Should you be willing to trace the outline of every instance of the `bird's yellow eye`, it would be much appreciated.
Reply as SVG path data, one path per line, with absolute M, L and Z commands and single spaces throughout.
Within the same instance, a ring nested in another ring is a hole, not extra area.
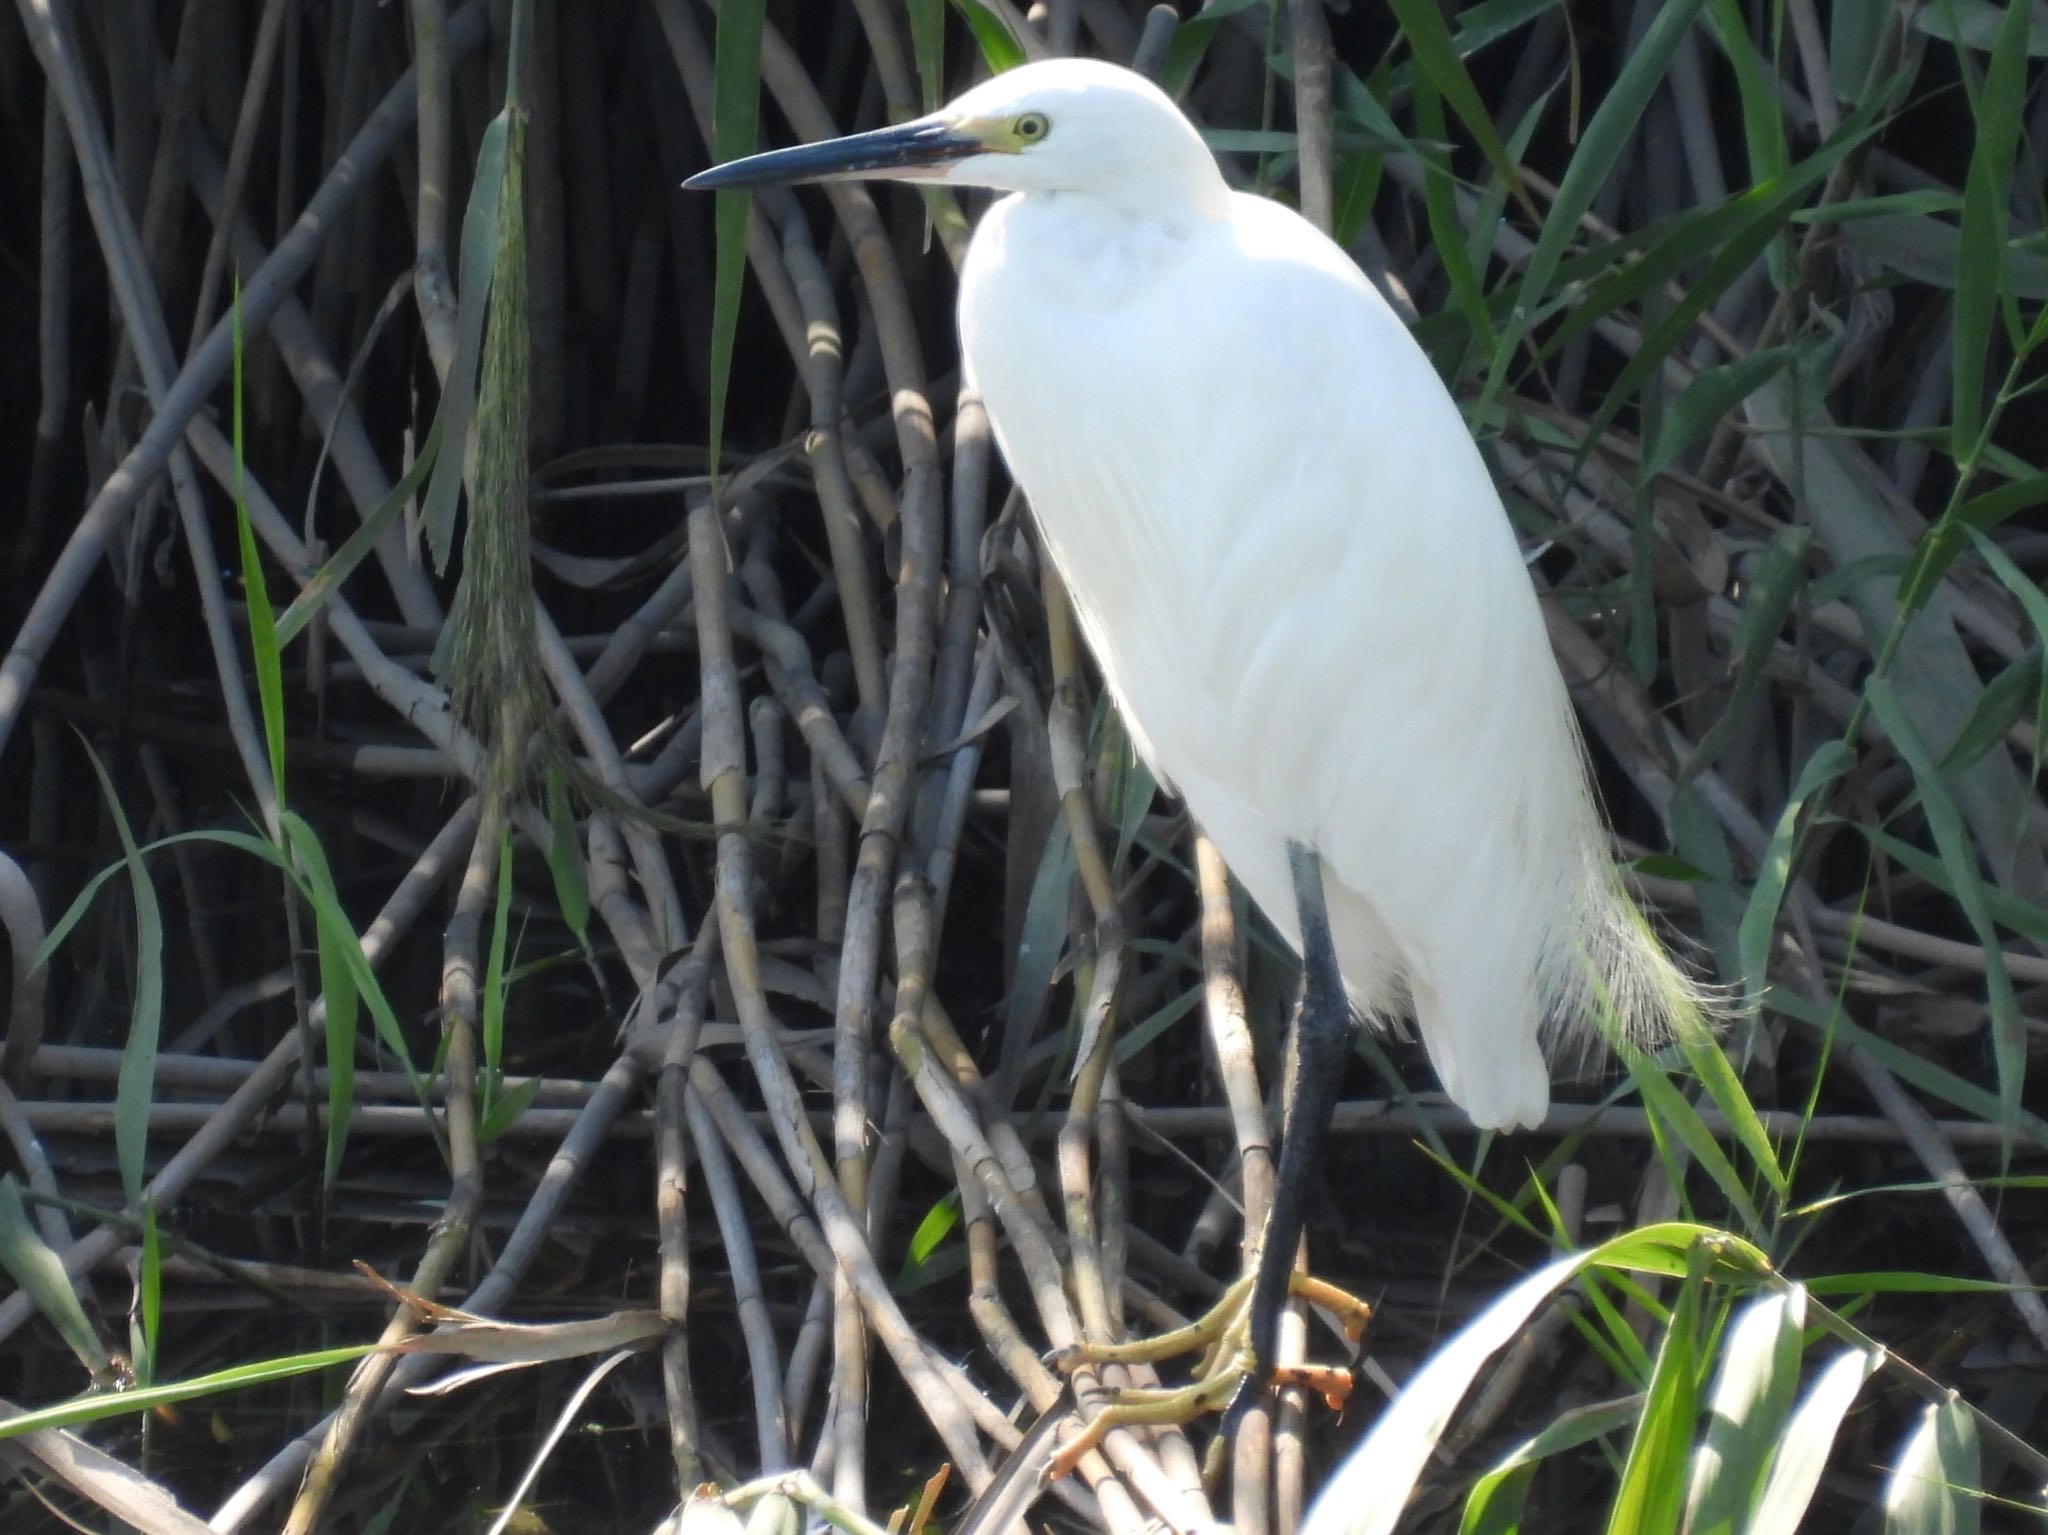
M 1017 116 L 1012 125 L 1012 132 L 1021 143 L 1029 144 L 1044 140 L 1049 130 L 1049 122 L 1042 113 L 1029 112 Z

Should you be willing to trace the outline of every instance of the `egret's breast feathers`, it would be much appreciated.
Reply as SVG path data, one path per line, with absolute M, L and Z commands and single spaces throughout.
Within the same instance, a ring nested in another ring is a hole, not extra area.
M 1374 768 L 1410 754 L 1398 736 L 1358 740 L 1367 722 L 1405 721 L 1434 730 L 1434 701 L 1476 674 L 1490 654 L 1526 640 L 1536 615 L 1501 612 L 1500 576 L 1528 588 L 1486 470 L 1433 371 L 1402 325 L 1334 247 L 1283 238 L 1308 227 L 1278 205 L 1239 196 L 1230 217 L 1178 240 L 1077 241 L 1073 217 L 1030 198 L 998 204 L 978 233 L 962 278 L 961 328 L 970 374 L 1071 591 L 1099 663 L 1149 756 L 1236 781 L 1245 738 L 1328 741 L 1312 762 L 1272 760 L 1262 802 L 1308 837 L 1340 796 L 1351 801 L 1401 777 Z M 1079 307 L 1070 298 L 1099 274 L 1118 302 Z M 1149 282 L 1134 281 L 1133 249 L 1156 255 Z

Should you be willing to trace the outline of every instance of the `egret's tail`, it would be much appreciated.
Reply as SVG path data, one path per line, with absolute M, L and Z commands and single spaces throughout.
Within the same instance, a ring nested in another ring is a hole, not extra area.
M 1651 1050 L 1694 1030 L 1703 1036 L 1740 1012 L 1729 993 L 1701 980 L 1675 958 L 1628 893 L 1602 847 L 1590 850 L 1575 918 L 1568 926 L 1577 939 L 1577 952 L 1557 956 L 1545 1041 L 1553 1057 L 1586 1051 L 1600 1040 L 1622 1054 Z
M 1548 1113 L 1553 1072 L 1571 1072 L 1603 1042 L 1625 1057 L 1691 1033 L 1701 1038 L 1733 1012 L 1726 997 L 1697 979 L 1667 950 L 1621 885 L 1602 836 L 1585 837 L 1576 869 L 1568 859 L 1547 901 L 1524 896 L 1489 930 L 1490 944 L 1440 942 L 1423 962 L 1406 966 L 1407 993 L 1425 1048 L 1449 1097 L 1482 1129 L 1511 1130 L 1537 1127 Z M 1356 921 L 1335 924 L 1358 932 Z

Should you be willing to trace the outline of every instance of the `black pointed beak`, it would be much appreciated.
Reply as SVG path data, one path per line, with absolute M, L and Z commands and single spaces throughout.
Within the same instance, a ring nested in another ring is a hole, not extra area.
M 987 150 L 981 140 L 943 120 L 931 117 L 829 141 L 762 153 L 707 169 L 684 181 L 685 189 L 704 190 L 780 185 L 848 178 L 931 179 L 941 174 L 948 165 Z

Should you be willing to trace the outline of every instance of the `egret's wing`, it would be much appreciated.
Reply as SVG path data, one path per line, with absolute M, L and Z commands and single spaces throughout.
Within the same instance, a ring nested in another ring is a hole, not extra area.
M 1259 334 L 1286 339 L 1266 355 L 1240 353 L 1248 440 L 1270 444 L 1241 455 L 1264 464 L 1264 484 L 1245 483 L 1223 464 L 1183 485 L 1184 500 L 1213 483 L 1235 503 L 1210 519 L 1218 540 L 1199 564 L 1192 664 L 1226 729 L 1188 732 L 1181 781 L 1190 803 L 1269 911 L 1287 909 L 1290 886 L 1268 838 L 1239 858 L 1214 828 L 1253 820 L 1322 853 L 1340 959 L 1361 1000 L 1384 1008 L 1405 992 L 1446 1089 L 1483 1124 L 1540 1120 L 1549 1096 L 1539 1037 L 1558 997 L 1596 828 L 1567 701 L 1522 557 L 1488 472 L 1448 392 L 1398 319 L 1348 270 L 1311 262 L 1276 267 L 1244 322 Z
M 1446 1087 L 1484 1124 L 1540 1118 L 1548 1094 L 1537 1037 L 1553 1000 L 1589 841 L 1598 840 L 1568 707 L 1526 571 L 1490 477 L 1451 398 L 1405 329 L 1342 254 L 1285 208 L 1240 197 L 1230 226 L 1166 251 L 1145 281 L 1116 286 L 1138 262 L 1110 245 L 1088 271 L 1061 265 L 1075 232 L 1023 203 L 963 292 L 963 337 L 999 441 L 1030 497 L 1105 675 L 1148 759 L 1175 785 L 1268 916 L 1294 935 L 1284 845 L 1298 839 L 1322 853 L 1346 981 L 1367 1006 L 1409 995 Z

